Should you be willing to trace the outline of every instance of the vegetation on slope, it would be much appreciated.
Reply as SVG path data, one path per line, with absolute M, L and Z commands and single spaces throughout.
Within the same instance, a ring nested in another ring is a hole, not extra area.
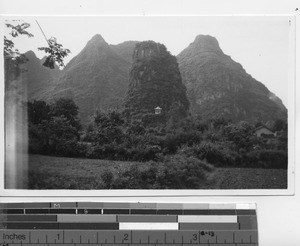
M 133 56 L 134 61 L 130 72 L 129 87 L 125 101 L 125 107 L 126 113 L 130 116 L 143 113 L 152 113 L 157 106 L 161 108 L 163 113 L 167 115 L 169 111 L 175 110 L 180 111 L 182 117 L 187 115 L 189 104 L 186 94 L 186 89 L 182 82 L 176 58 L 169 53 L 164 45 L 150 41 L 137 43 Z
M 61 99 L 48 106 L 45 102 L 37 101 L 28 104 L 29 116 L 29 151 L 34 153 L 75 157 L 81 157 L 129 161 L 159 161 L 169 155 L 178 154 L 182 156 L 195 158 L 220 167 L 226 167 L 230 166 L 241 167 L 287 168 L 287 124 L 282 120 L 277 120 L 273 125 L 273 130 L 281 132 L 278 137 L 256 137 L 254 129 L 262 123 L 253 124 L 245 121 L 234 123 L 221 117 L 206 121 L 193 117 L 189 117 L 176 121 L 174 117 L 170 117 L 166 122 L 162 121 L 158 124 L 154 114 L 152 118 L 147 114 L 139 119 L 129 120 L 119 112 L 113 111 L 107 113 L 99 112 L 95 114 L 92 122 L 85 128 L 81 128 L 78 119 L 78 109 L 72 100 Z
M 272 93 L 261 83 L 257 81 L 248 74 L 239 63 L 235 62 L 220 49 L 218 42 L 214 37 L 202 35 L 199 35 L 191 44 L 178 55 L 179 66 L 183 81 L 187 88 L 187 92 L 190 103 L 191 113 L 195 115 L 199 115 L 204 119 L 209 119 L 217 115 L 221 115 L 226 118 L 236 121 L 246 120 L 251 122 L 275 120 L 280 118 L 287 120 L 287 111 L 281 100 Z

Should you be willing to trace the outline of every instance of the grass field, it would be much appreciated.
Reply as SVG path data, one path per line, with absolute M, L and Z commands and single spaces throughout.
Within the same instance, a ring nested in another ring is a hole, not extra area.
M 93 189 L 105 189 L 105 183 L 102 178 L 104 172 L 110 171 L 114 174 L 122 173 L 136 163 L 140 169 L 146 169 L 149 163 L 127 162 L 103 160 L 80 159 L 74 158 L 66 158 L 37 155 L 30 155 L 28 168 L 29 174 L 29 189 L 82 189 L 86 190 Z M 287 189 L 287 171 L 282 169 L 269 169 L 247 168 L 214 168 L 211 172 L 207 173 L 207 180 L 201 184 L 201 189 Z M 141 188 L 136 186 L 136 189 Z

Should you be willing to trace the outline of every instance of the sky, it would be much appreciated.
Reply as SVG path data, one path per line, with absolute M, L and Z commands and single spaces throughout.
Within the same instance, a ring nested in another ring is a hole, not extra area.
M 293 33 L 289 24 L 290 17 L 286 16 L 192 16 L 143 16 L 78 17 L 30 17 L 18 18 L 31 24 L 30 31 L 34 36 L 33 38 L 22 37 L 14 38 L 15 45 L 22 53 L 32 49 L 41 59 L 45 54 L 37 50 L 38 47 L 42 47 L 47 45 L 44 37 L 36 22 L 37 19 L 47 38 L 56 37 L 58 42 L 62 44 L 72 52 L 65 61 L 66 63 L 80 52 L 86 44 L 95 34 L 99 34 L 110 44 L 116 44 L 131 40 L 141 41 L 148 40 L 153 40 L 164 44 L 173 55 L 177 55 L 191 43 L 192 43 L 197 35 L 201 34 L 210 35 L 216 37 L 223 52 L 242 65 L 246 71 L 253 77 L 267 86 L 269 90 L 276 94 L 283 102 L 287 107 L 288 101 L 288 85 L 290 69 L 290 57 L 293 51 L 290 44 L 293 37 Z

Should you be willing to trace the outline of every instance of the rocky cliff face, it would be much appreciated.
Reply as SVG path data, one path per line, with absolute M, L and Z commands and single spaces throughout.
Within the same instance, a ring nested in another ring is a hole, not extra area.
M 68 98 L 72 98 L 79 107 L 79 115 L 82 121 L 86 122 L 89 118 L 96 110 L 119 109 L 121 108 L 128 86 L 129 72 L 131 63 L 122 57 L 98 34 L 93 37 L 87 44 L 81 52 L 70 61 L 57 81 L 54 89 L 48 92 L 47 100 L 51 100 L 62 97 Z
M 280 118 L 287 119 L 287 110 L 279 98 L 267 89 L 264 85 L 253 78 L 247 73 L 240 64 L 234 61 L 220 49 L 218 42 L 214 37 L 202 35 L 199 35 L 191 44 L 178 55 L 179 66 L 183 81 L 187 88 L 187 92 L 190 103 L 191 112 L 205 119 L 223 116 L 231 119 L 235 121 L 242 120 L 248 120 L 254 122 L 258 120 L 266 121 Z
M 142 113 L 154 113 L 154 109 L 158 106 L 162 109 L 162 113 L 166 114 L 173 110 L 179 109 L 186 114 L 188 110 L 189 104 L 186 94 L 186 89 L 182 82 L 182 79 L 178 67 L 177 59 L 169 53 L 164 45 L 150 41 L 137 43 L 133 55 L 133 64 L 130 72 L 129 87 L 125 101 L 125 109 L 131 115 Z

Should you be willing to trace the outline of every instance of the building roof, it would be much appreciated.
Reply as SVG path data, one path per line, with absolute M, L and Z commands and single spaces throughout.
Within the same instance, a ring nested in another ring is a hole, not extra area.
M 275 132 L 269 128 L 265 126 L 260 126 L 258 127 L 253 131 L 257 132 L 256 131 L 261 129 L 264 128 L 272 132 L 273 133 Z

